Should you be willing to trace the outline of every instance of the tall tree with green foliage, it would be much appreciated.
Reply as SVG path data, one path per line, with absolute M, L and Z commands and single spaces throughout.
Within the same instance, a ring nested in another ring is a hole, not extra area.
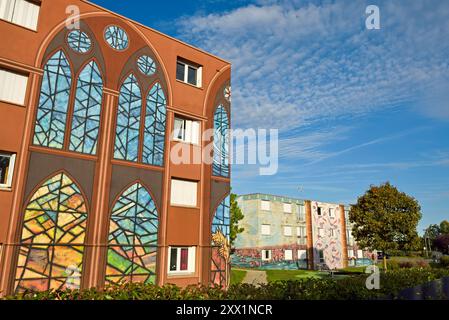
M 358 198 L 357 204 L 353 205 L 350 210 L 349 217 L 350 221 L 354 224 L 353 234 L 360 247 L 379 250 L 386 252 L 389 250 L 410 250 L 417 249 L 420 245 L 420 239 L 417 232 L 417 227 L 418 223 L 421 218 L 420 206 L 417 200 L 400 191 L 388 182 L 379 186 L 371 186 L 364 195 Z
M 432 241 L 436 239 L 441 233 L 440 230 L 440 226 L 436 224 L 432 224 L 425 230 L 424 237 Z
M 230 199 L 230 239 L 231 245 L 232 245 L 238 234 L 244 231 L 244 228 L 238 226 L 239 221 L 243 219 L 245 217 L 244 216 L 241 210 L 238 205 L 237 200 L 236 201 L 237 195 L 232 193 L 231 192 Z
M 449 221 L 445 220 L 441 222 L 439 226 L 439 230 L 441 235 L 448 235 L 449 233 Z

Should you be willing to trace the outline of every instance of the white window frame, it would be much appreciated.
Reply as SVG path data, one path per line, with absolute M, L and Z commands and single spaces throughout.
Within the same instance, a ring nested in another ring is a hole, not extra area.
M 293 231 L 292 228 L 293 230 L 292 226 L 284 226 L 283 228 L 283 232 L 284 236 L 289 236 L 289 237 L 293 235 Z
M 168 249 L 168 264 L 167 268 L 168 274 L 172 275 L 183 274 L 191 274 L 195 273 L 196 257 L 196 247 L 194 246 L 169 246 Z M 187 266 L 188 264 L 187 270 L 180 270 L 181 266 L 181 249 L 188 249 L 188 261 Z M 176 270 L 170 270 L 171 262 L 171 249 L 177 249 L 177 253 Z
M 19 0 L 2 0 L 2 3 L 0 3 L 0 19 L 23 27 L 37 32 L 37 27 L 39 19 L 40 8 L 40 4 L 33 2 L 35 1 Z M 23 11 L 24 7 L 28 7 L 27 15 L 25 16 Z M 8 13 L 6 10 L 6 6 L 8 4 L 10 5 Z M 28 18 L 28 21 L 24 21 L 23 22 L 24 18 Z M 34 12 L 29 9 L 33 8 Z M 32 18 L 29 14 L 33 14 Z
M 199 145 L 200 136 L 201 134 L 200 125 L 200 121 L 187 119 L 181 117 L 175 116 L 174 121 L 173 140 L 181 142 L 195 145 Z M 176 126 L 176 122 L 182 122 L 182 126 L 179 130 Z M 181 129 L 183 133 L 182 138 L 178 138 L 178 134 Z
M 359 250 L 361 249 L 357 250 L 357 259 L 363 258 L 364 257 L 363 254 L 363 250 Z
M 283 203 L 283 212 L 286 213 L 291 213 L 293 212 L 292 203 Z
M 177 80 L 190 85 L 200 88 L 202 87 L 202 66 L 196 66 L 184 60 L 178 58 L 176 68 L 177 68 L 179 63 L 184 65 L 184 77 L 185 78 L 181 79 L 176 78 Z M 188 73 L 189 67 L 196 70 L 196 84 L 191 84 L 193 83 L 188 82 Z
M 181 180 L 183 179 L 172 178 L 171 181 L 170 200 L 170 204 L 176 206 L 193 207 L 197 207 L 198 199 L 198 181 Z M 188 202 L 186 197 L 182 200 L 183 197 L 175 193 L 180 192 L 185 196 L 187 195 L 183 192 L 188 189 L 192 186 L 191 193 L 193 193 L 189 195 L 190 200 Z M 184 190 L 182 191 L 178 191 L 178 187 Z
M 270 261 L 272 258 L 272 254 L 271 250 L 268 250 L 264 249 L 261 251 L 261 255 L 262 261 Z M 268 252 L 268 258 L 264 257 L 266 256 L 265 253 Z
M 16 157 L 16 154 L 14 153 L 10 153 L 0 152 L 0 156 L 7 157 L 9 157 L 10 160 L 9 165 L 8 174 L 6 177 L 6 183 L 2 184 L 0 184 L 0 189 L 10 189 L 12 186 L 13 179 L 14 173 L 14 169 Z
M 350 259 L 355 257 L 354 252 L 354 250 L 350 249 L 348 251 L 348 258 Z
M 269 224 L 262 224 L 261 227 L 261 235 L 271 235 L 271 225 Z
M 299 205 L 298 208 L 298 217 L 300 221 L 304 221 L 305 219 L 305 206 L 303 205 Z
M 271 202 L 268 200 L 261 200 L 261 210 L 266 211 L 270 211 L 271 209 Z
M 329 208 L 328 212 L 329 210 L 329 217 L 330 217 L 334 218 L 335 216 L 335 208 Z
M 0 100 L 5 102 L 19 105 L 24 107 L 25 102 L 28 84 L 29 76 L 7 69 L 0 67 Z
M 302 249 L 298 249 L 300 250 L 297 250 L 297 259 L 300 260 L 307 260 L 307 250 Z
M 284 252 L 284 260 L 287 261 L 292 261 L 293 259 L 293 250 L 289 249 L 285 249 Z

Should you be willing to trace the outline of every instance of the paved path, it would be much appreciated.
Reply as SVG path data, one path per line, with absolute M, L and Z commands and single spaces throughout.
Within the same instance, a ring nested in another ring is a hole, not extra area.
M 256 285 L 262 284 L 266 284 L 267 282 L 267 278 L 266 273 L 265 271 L 255 270 L 247 270 L 245 277 L 242 282 L 244 283 Z

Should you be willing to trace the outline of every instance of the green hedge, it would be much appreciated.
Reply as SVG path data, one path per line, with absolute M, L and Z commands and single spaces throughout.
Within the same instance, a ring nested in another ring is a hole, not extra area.
M 5 299 L 60 300 L 165 300 L 206 300 L 210 299 L 217 300 L 258 300 L 262 299 L 277 300 L 328 300 L 375 299 L 384 298 L 388 295 L 395 299 L 401 290 L 441 278 L 449 275 L 449 269 L 404 269 L 381 274 L 381 290 L 368 290 L 365 286 L 366 275 L 359 275 L 338 280 L 330 278 L 324 279 L 307 278 L 294 281 L 278 281 L 259 286 L 247 284 L 232 284 L 227 291 L 216 288 L 196 286 L 192 286 L 182 289 L 173 285 L 167 285 L 160 287 L 136 283 L 129 283 L 118 286 L 110 286 L 102 290 L 91 289 L 83 290 L 50 291 L 37 293 L 28 292 L 14 297 L 6 297 Z

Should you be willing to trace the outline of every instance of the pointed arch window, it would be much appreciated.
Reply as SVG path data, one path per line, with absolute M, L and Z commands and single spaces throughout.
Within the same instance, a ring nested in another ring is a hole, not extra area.
M 75 288 L 79 286 L 81 277 L 87 219 L 87 207 L 84 198 L 77 185 L 65 173 L 60 173 L 45 181 L 32 196 L 26 207 L 19 250 L 18 262 L 16 271 L 15 284 L 16 292 L 27 290 L 41 291 L 51 289 Z
M 136 183 L 123 192 L 113 207 L 110 221 L 109 234 L 109 244 L 107 260 L 106 277 L 106 283 L 133 282 L 155 283 L 158 230 L 158 214 L 153 200 L 149 192 L 140 183 Z
M 48 61 L 44 67 L 44 72 L 42 81 L 37 115 L 34 132 L 33 144 L 53 148 L 62 149 L 64 140 L 68 104 L 70 95 L 71 81 L 71 71 L 69 63 L 63 51 L 59 50 Z
M 217 208 L 213 218 L 211 230 L 212 238 L 211 271 L 211 283 L 221 286 L 226 286 L 229 284 L 230 274 L 230 195 L 228 195 L 220 204 Z
M 114 152 L 114 158 L 132 161 L 137 161 L 138 157 L 139 135 L 140 122 L 142 101 L 140 88 L 136 78 L 132 73 L 126 79 L 121 87 L 120 92 L 118 109 L 116 133 Z
M 229 121 L 227 113 L 225 108 L 221 105 L 219 105 L 216 110 L 214 116 L 214 146 L 213 169 L 213 175 L 217 176 L 228 177 L 229 175 Z
M 96 154 L 97 144 L 99 133 L 103 88 L 103 81 L 97 64 L 91 60 L 80 73 L 77 83 L 73 115 L 72 120 L 70 141 L 69 150 L 87 154 Z
M 162 88 L 160 84 L 156 83 L 151 88 L 147 97 L 146 108 L 143 154 L 143 163 L 160 166 L 164 165 L 163 164 L 165 138 L 166 116 L 166 99 Z

